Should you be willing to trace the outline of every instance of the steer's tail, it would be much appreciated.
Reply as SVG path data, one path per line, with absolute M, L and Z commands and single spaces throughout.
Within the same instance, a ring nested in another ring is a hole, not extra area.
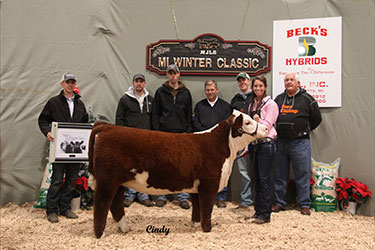
M 108 123 L 101 121 L 97 121 L 95 122 L 90 135 L 88 152 L 89 164 L 89 169 L 90 175 L 94 175 L 95 177 L 94 165 L 93 160 L 94 162 L 94 152 L 95 138 L 97 134 L 98 133 L 100 132 L 103 126 L 104 125 Z

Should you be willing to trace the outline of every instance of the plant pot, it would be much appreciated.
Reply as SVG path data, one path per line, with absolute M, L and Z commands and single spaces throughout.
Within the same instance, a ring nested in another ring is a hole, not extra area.
M 348 203 L 345 207 L 344 205 L 342 206 L 344 211 L 345 211 L 353 215 L 356 213 L 356 209 L 357 203 L 355 202 L 348 202 Z
M 80 197 L 73 198 L 71 201 L 71 211 L 75 211 L 80 209 L 80 207 L 81 197 L 79 196 Z

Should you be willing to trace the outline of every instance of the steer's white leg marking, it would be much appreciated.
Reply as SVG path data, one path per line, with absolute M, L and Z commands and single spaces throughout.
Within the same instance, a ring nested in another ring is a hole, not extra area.
M 92 174 L 89 176 L 88 183 L 89 187 L 90 186 L 92 190 L 95 190 L 96 185 L 96 181 Z
M 124 215 L 118 223 L 118 226 L 120 230 L 124 233 L 126 233 L 130 231 L 132 229 L 128 226 L 127 221 L 125 215 Z
M 196 222 L 192 221 L 191 224 L 192 227 L 195 228 L 200 227 L 200 222 Z

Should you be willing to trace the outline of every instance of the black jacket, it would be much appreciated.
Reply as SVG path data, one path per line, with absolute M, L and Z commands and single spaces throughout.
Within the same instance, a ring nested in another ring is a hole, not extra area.
M 158 88 L 155 94 L 154 99 L 152 106 L 151 120 L 152 122 L 152 129 L 161 131 L 170 132 L 180 133 L 185 132 L 192 132 L 192 99 L 190 91 L 186 88 L 182 82 L 179 82 L 179 87 L 176 91 L 168 85 L 168 82 L 165 82 L 162 86 Z
M 56 96 L 49 99 L 47 103 L 44 107 L 38 119 L 39 128 L 45 136 L 51 131 L 51 122 L 62 122 L 83 123 L 88 123 L 88 115 L 84 103 L 80 99 L 81 96 L 77 94 L 74 95 L 74 104 L 73 117 L 70 116 L 69 106 L 65 97 L 62 90 L 59 95 Z
M 213 108 L 209 103 L 207 99 L 204 99 L 197 103 L 194 110 L 193 119 L 193 130 L 196 132 L 205 130 L 210 128 L 227 118 L 232 114 L 232 109 L 230 104 L 220 98 L 219 97 Z
M 322 119 L 320 110 L 318 105 L 315 99 L 311 95 L 307 93 L 305 89 L 300 88 L 298 93 L 292 97 L 288 97 L 285 91 L 281 94 L 276 97 L 275 101 L 278 105 L 279 109 L 279 114 L 278 119 L 276 123 L 276 127 L 277 133 L 279 138 L 288 139 L 309 138 L 309 133 L 314 129 L 321 123 Z
M 234 96 L 231 101 L 231 105 L 232 109 L 235 109 L 242 112 L 246 114 L 248 114 L 249 105 L 252 103 L 253 99 L 252 91 L 251 91 L 245 95 L 243 95 L 239 93 Z
M 116 125 L 125 126 L 144 129 L 151 129 L 151 106 L 153 99 L 146 91 L 146 95 L 143 101 L 143 108 L 141 112 L 139 103 L 135 96 L 132 93 L 132 87 L 123 95 L 119 101 L 116 113 Z

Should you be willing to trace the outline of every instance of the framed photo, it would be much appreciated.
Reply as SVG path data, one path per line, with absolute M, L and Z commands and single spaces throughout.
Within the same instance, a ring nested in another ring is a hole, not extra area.
M 88 123 L 77 123 L 57 122 L 53 122 L 52 125 L 51 134 L 54 138 L 54 141 L 50 142 L 49 163 L 81 163 L 88 162 L 88 149 L 89 139 L 91 131 L 93 125 Z

